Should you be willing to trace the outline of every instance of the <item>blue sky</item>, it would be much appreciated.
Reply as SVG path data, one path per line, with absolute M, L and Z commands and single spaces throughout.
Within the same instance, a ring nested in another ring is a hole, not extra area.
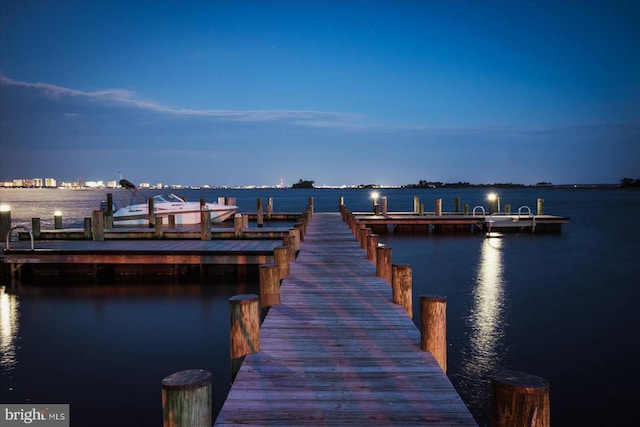
M 265 185 L 309 179 L 321 185 L 363 184 L 402 185 L 422 180 L 482 183 L 615 183 L 624 177 L 640 177 L 640 1 L 254 1 L 65 1 L 1 0 L 0 5 L 0 179 L 51 177 L 65 181 L 118 179 L 118 171 L 133 182 L 227 185 Z

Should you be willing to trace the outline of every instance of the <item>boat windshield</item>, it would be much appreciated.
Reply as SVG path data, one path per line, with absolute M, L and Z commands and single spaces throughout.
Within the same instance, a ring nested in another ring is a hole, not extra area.
M 168 203 L 183 203 L 186 201 L 172 193 L 170 194 L 158 195 L 154 196 L 154 202 L 159 203 L 163 202 Z

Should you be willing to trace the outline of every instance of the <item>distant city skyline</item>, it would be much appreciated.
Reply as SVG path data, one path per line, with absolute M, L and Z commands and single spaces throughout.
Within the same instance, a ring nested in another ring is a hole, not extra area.
M 223 186 L 277 185 L 281 178 L 289 185 L 301 179 L 332 186 L 368 184 L 391 186 L 414 184 L 421 180 L 483 184 L 509 182 L 530 185 L 544 181 L 556 184 L 618 183 L 623 177 L 640 178 L 640 3 L 626 0 L 554 1 L 256 1 L 67 1 L 7 0 L 0 2 L 0 181 L 41 176 L 55 177 L 59 181 L 118 179 L 119 171 L 130 181 Z

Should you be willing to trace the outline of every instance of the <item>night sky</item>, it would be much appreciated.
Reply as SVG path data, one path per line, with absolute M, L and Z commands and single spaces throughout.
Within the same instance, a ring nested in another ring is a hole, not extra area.
M 399 185 L 428 181 L 485 183 L 508 182 L 528 184 L 618 183 L 623 177 L 640 178 L 640 1 L 161 1 L 66 1 L 0 0 L 0 180 L 55 177 L 58 181 L 117 180 L 120 171 L 129 181 L 189 185 L 277 185 L 282 178 L 287 186 L 301 179 L 314 180 L 317 185 L 370 184 Z

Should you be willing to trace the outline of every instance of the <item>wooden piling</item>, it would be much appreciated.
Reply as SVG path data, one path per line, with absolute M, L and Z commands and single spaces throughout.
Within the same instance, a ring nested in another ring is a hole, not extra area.
M 113 194 L 111 193 L 107 193 L 107 210 L 105 214 L 105 228 L 110 229 L 114 228 L 113 217 Z
M 393 303 L 403 306 L 403 307 L 411 319 L 413 315 L 412 306 L 412 267 L 409 265 L 392 265 L 392 287 Z
M 210 211 L 206 210 L 201 210 L 200 214 L 201 218 L 201 240 L 211 240 L 212 235 L 211 230 L 211 215 Z M 162 218 L 157 218 L 160 219 Z
M 0 210 L 0 241 L 3 242 L 6 240 L 6 237 L 9 232 L 11 228 L 11 212 L 10 208 L 5 210 Z
M 367 258 L 375 264 L 376 266 L 377 262 L 377 252 L 379 237 L 377 234 L 369 234 L 367 237 L 368 242 L 367 243 Z
M 454 211 L 455 213 L 459 213 L 460 211 L 460 202 L 461 200 L 459 196 L 456 196 L 454 200 L 455 200 L 455 204 Z
M 158 217 L 155 221 L 154 237 L 157 239 L 162 239 L 163 237 L 163 219 L 162 217 Z
M 441 296 L 433 295 L 420 295 L 421 337 L 421 346 L 422 350 L 432 353 L 442 369 L 446 374 L 447 368 L 447 352 L 446 329 L 446 298 Z
M 372 230 L 371 228 L 367 228 L 367 227 L 363 225 L 363 228 L 360 229 L 360 241 L 361 249 L 367 250 L 368 241 L 367 236 L 371 234 Z
M 387 212 L 388 206 L 387 196 L 382 196 L 381 199 L 381 213 L 383 216 L 387 216 Z
M 152 197 L 148 197 L 150 198 L 147 198 L 148 210 L 147 218 L 148 222 L 148 227 L 151 228 L 154 226 L 154 217 L 155 211 L 154 204 L 154 200 Z
M 170 214 L 169 216 L 168 214 L 168 228 L 175 228 L 176 226 L 176 218 L 174 214 Z
M 443 199 L 439 198 L 435 200 L 435 208 L 434 212 L 436 216 L 442 216 L 442 200 Z
M 491 380 L 492 399 L 491 397 L 492 412 L 491 427 L 550 427 L 550 401 L 549 397 L 550 385 L 544 378 L 516 371 L 504 370 L 495 374 Z
M 276 263 L 268 263 L 259 265 L 260 308 L 262 313 L 261 318 L 264 319 L 269 307 L 280 304 L 281 300 L 280 299 L 280 266 Z
M 376 252 L 376 276 L 386 279 L 390 286 L 392 283 L 392 251 L 390 247 L 382 246 L 378 246 Z
M 163 427 L 211 427 L 212 423 L 212 373 L 199 369 L 192 369 L 174 373 L 164 378 L 161 383 L 163 418 Z
M 54 229 L 61 229 L 63 228 L 62 221 L 62 214 L 58 212 L 57 211 L 54 215 Z
M 537 201 L 537 215 L 543 215 L 544 213 L 544 199 L 540 198 L 538 198 Z
M 413 212 L 415 213 L 419 213 L 420 211 L 420 201 L 418 196 L 414 196 L 413 201 Z
M 260 350 L 259 329 L 259 300 L 257 295 L 253 294 L 242 294 L 230 298 L 230 342 L 231 376 L 233 382 L 241 366 L 244 357 L 248 354 L 255 353 Z
M 87 218 L 89 217 L 83 219 L 83 225 L 84 237 L 87 241 L 92 239 L 92 223 L 91 218 Z M 38 236 L 40 232 L 40 230 L 39 229 L 38 232 Z M 35 231 L 34 233 L 34 238 L 35 236 Z
M 273 198 L 268 196 L 266 210 L 266 214 L 267 220 L 271 220 L 271 217 L 273 213 Z
M 33 218 L 31 219 L 32 227 L 32 232 L 34 236 L 34 239 L 38 239 L 40 238 L 41 230 L 41 219 L 39 218 Z
M 234 216 L 234 225 L 235 237 L 238 238 L 242 238 L 243 232 L 243 221 L 242 214 L 236 213 Z
M 296 252 L 300 250 L 301 245 L 300 236 L 300 230 L 296 228 L 294 228 L 289 230 L 289 235 L 293 236 L 294 238 L 294 244 L 295 250 Z
M 92 225 L 92 241 L 104 241 L 104 216 L 102 210 L 92 210 L 92 220 L 91 218 Z
M 274 258 L 275 262 L 279 267 L 279 278 L 282 279 L 290 277 L 290 251 L 289 247 L 281 246 L 274 248 Z
M 259 228 L 263 227 L 264 223 L 263 214 L 263 202 L 261 198 L 258 198 L 256 202 L 257 210 L 257 225 Z

